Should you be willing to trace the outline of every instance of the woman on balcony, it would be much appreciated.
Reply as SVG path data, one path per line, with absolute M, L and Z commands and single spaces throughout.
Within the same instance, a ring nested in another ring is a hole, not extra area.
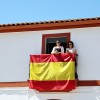
M 61 46 L 61 44 L 60 40 L 57 40 L 56 42 L 56 46 L 53 47 L 51 54 L 55 54 L 64 53 L 64 48 L 65 47 Z
M 66 53 L 71 53 L 76 55 L 75 62 L 75 78 L 78 82 L 78 80 L 77 67 L 77 59 L 78 55 L 76 49 L 74 47 L 74 43 L 71 41 L 69 41 L 68 44 L 68 48 L 66 48 Z

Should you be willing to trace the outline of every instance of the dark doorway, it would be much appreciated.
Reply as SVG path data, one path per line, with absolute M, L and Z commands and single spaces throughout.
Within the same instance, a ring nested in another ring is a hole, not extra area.
M 56 40 L 60 40 L 61 42 L 61 46 L 65 47 L 64 48 L 64 52 L 66 52 L 66 46 L 67 42 L 66 44 L 67 38 L 68 37 L 57 37 L 55 38 L 46 38 L 46 54 L 50 54 L 53 48 L 56 44 Z

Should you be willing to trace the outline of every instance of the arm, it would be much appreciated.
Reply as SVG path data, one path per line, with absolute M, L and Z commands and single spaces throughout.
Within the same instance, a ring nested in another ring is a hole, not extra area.
M 77 54 L 76 48 L 74 51 L 75 54 Z
M 57 46 L 53 47 L 51 54 L 59 54 L 59 53 L 56 49 L 56 47 Z
M 70 53 L 68 48 L 66 48 L 66 53 Z
M 67 53 L 77 54 L 77 52 L 75 48 L 69 49 L 68 47 L 66 50 L 66 54 Z
M 55 47 L 53 47 L 51 54 L 55 53 Z

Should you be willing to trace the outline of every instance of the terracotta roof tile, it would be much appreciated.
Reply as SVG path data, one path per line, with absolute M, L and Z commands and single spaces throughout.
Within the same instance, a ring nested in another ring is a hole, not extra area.
M 41 22 L 43 21 L 37 22 L 29 22 L 23 23 L 19 23 L 5 24 L 1 24 L 0 27 L 14 26 L 19 26 L 26 25 L 30 25 L 43 24 L 48 24 L 52 23 L 50 24 L 55 23 L 61 23 L 74 22 L 84 21 L 93 20 L 100 20 L 100 17 L 96 17 L 94 18 L 85 18 L 75 19 L 61 20 L 57 20 L 49 21 L 45 21 Z

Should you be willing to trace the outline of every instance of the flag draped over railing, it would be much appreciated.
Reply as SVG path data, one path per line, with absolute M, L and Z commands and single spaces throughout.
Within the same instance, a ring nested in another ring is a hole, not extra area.
M 75 89 L 75 69 L 74 71 L 75 67 L 75 55 L 73 54 L 69 54 L 63 53 L 65 54 L 48 54 L 34 55 L 30 55 L 30 75 L 29 84 L 29 88 L 38 90 L 39 91 L 69 91 L 73 89 Z

